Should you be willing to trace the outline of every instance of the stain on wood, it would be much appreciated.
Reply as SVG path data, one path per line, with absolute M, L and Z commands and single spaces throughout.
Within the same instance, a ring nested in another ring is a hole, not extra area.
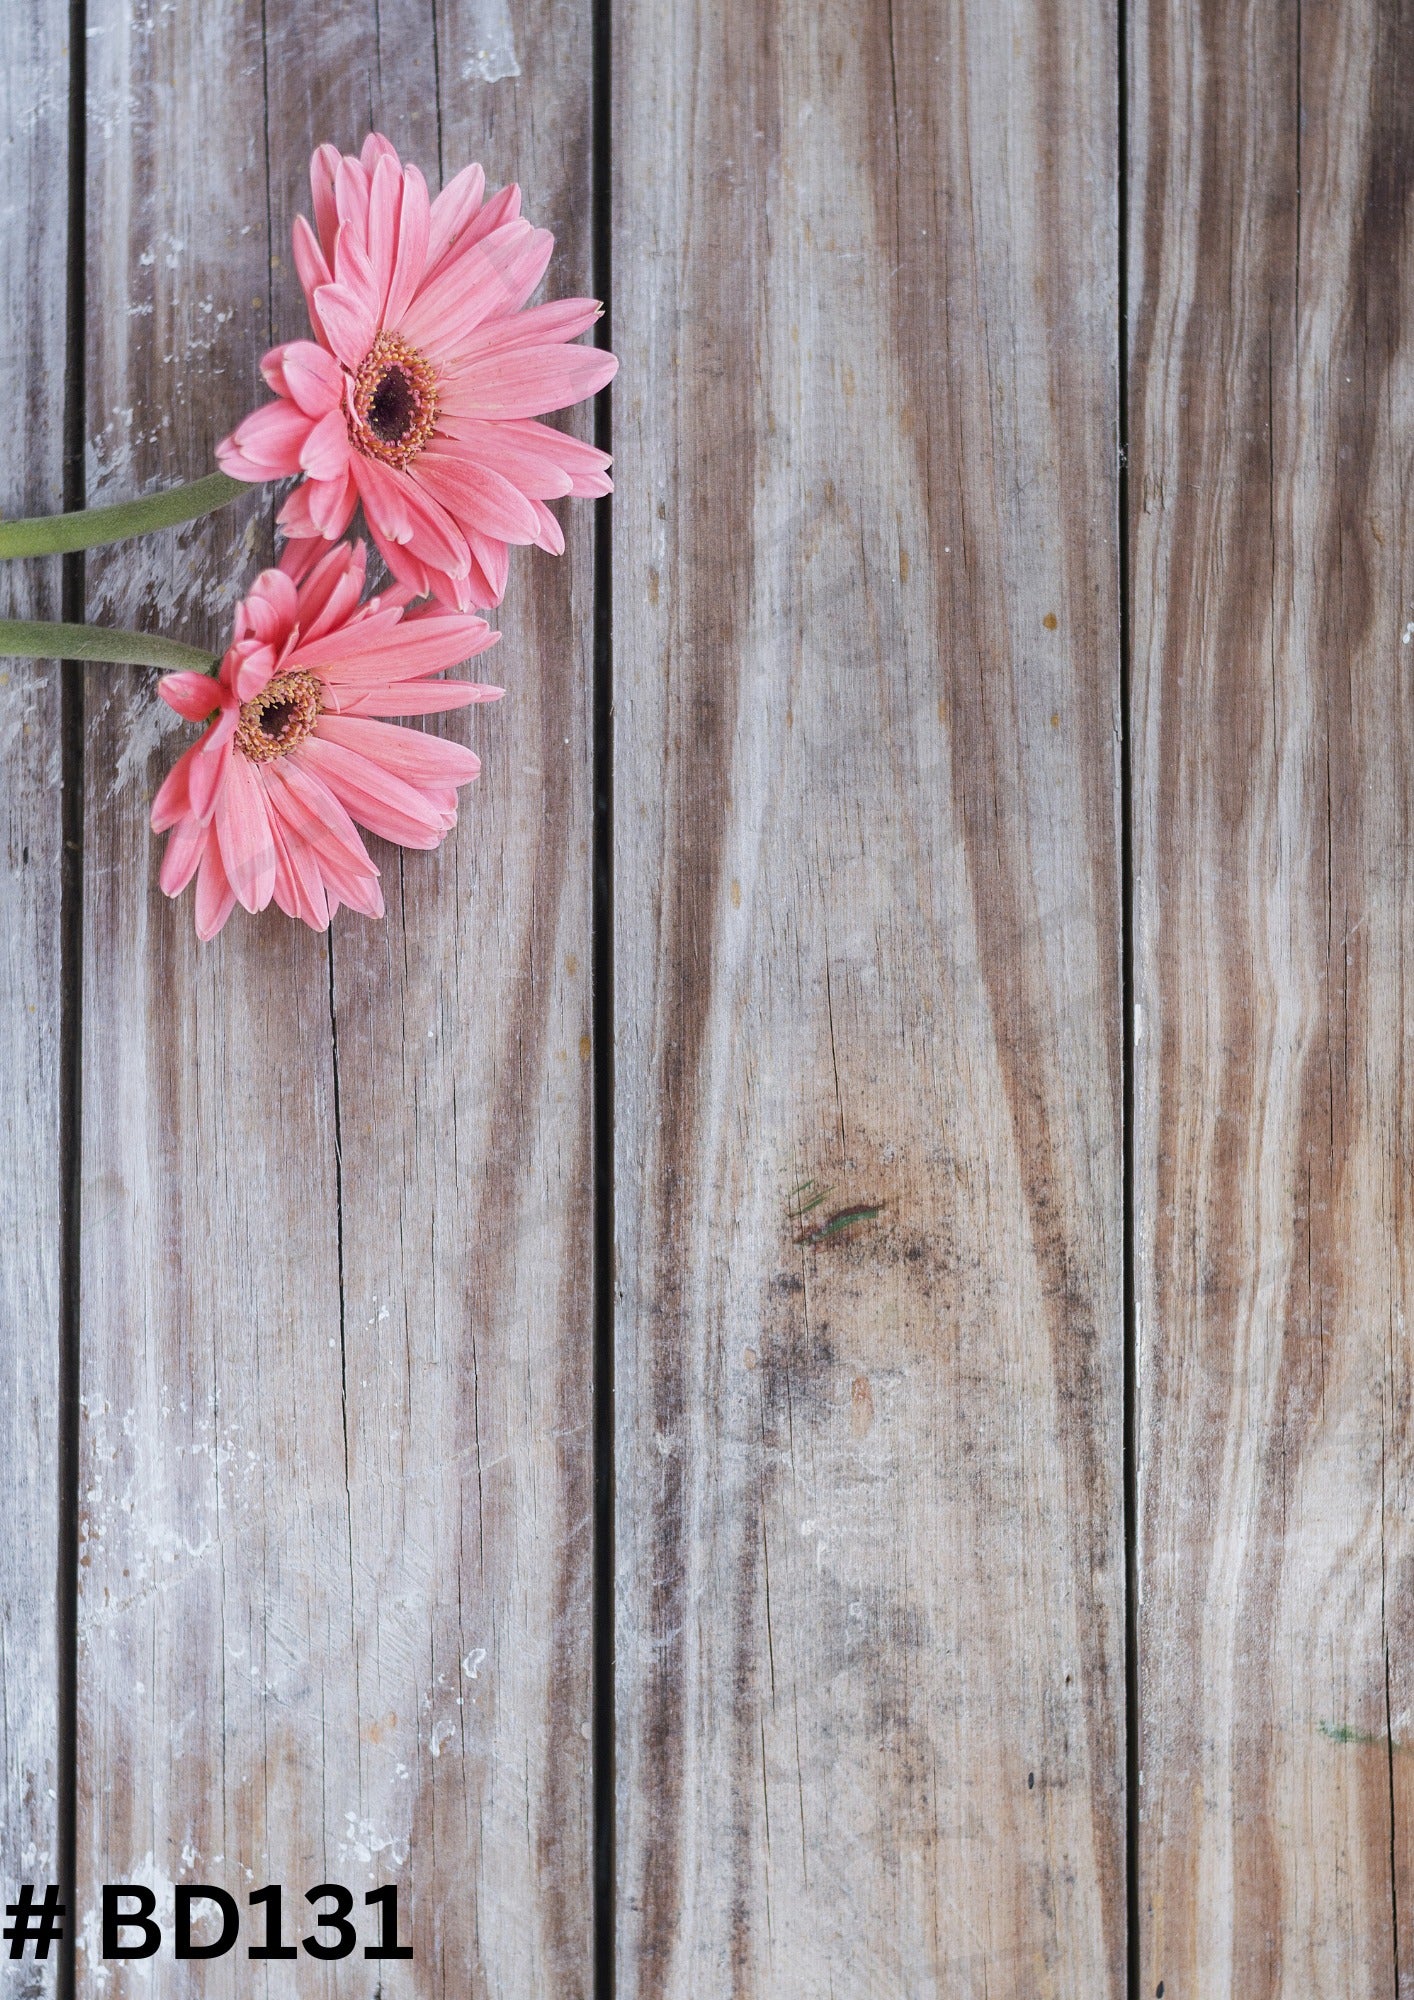
M 61 900 L 60 669 L 52 662 L 0 660 L 0 1221 L 0 1644 L 0 1879 L 9 1885 L 57 1875 L 58 1730 L 56 1565 L 59 1546 L 60 1156 L 60 906 Z M 0 204 L 5 250 L 0 259 L 0 377 L 6 385 L 9 437 L 0 472 L 0 512 L 8 516 L 57 511 L 63 504 L 64 273 L 66 260 L 68 153 L 68 9 L 52 0 L 26 0 L 0 13 Z M 0 564 L 0 608 L 7 617 L 60 618 L 60 565 L 52 561 Z M 11 1975 L 4 1992 L 34 2000 L 53 1991 L 54 1968 L 32 1961 Z
M 628 1995 L 883 1993 L 1124 1990 L 1121 1289 L 1114 122 L 1115 28 L 1103 9 L 1074 33 L 1046 6 L 730 11 L 708 31 L 690 8 L 664 17 L 625 1 L 615 12 L 616 449 L 616 999 L 618 1035 L 619 1983 Z M 813 1247 L 780 1241 L 807 1179 L 882 1215 Z
M 1140 1544 L 1140 1989 L 1220 1996 L 1391 1995 L 1414 1964 L 1409 1775 L 1393 1747 L 1409 1726 L 1414 1608 L 1410 1497 L 1405 946 L 1414 912 L 1405 864 L 1411 773 L 1407 466 L 1414 359 L 1408 328 L 1410 175 L 1414 173 L 1414 50 L 1394 10 L 1372 5 L 1228 9 L 1152 0 L 1136 10 L 1131 108 L 1135 314 L 1132 360 L 1137 1272 Z

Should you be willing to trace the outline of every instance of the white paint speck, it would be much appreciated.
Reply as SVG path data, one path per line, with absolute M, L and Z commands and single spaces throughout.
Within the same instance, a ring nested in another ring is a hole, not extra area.
M 470 32 L 474 46 L 462 69 L 463 82 L 478 79 L 487 83 L 521 75 L 514 45 L 508 0 L 472 0 Z

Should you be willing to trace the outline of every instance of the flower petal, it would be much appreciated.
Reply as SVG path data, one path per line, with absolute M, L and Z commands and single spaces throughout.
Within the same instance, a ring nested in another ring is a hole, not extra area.
M 401 617 L 395 608 L 359 620 L 308 644 L 301 642 L 293 656 L 300 667 L 322 673 L 330 686 L 387 684 L 400 679 L 418 678 L 459 664 L 486 650 L 497 638 L 483 620 L 472 616 L 443 614 Z
M 168 897 L 176 897 L 186 888 L 200 864 L 207 840 L 211 837 L 211 828 L 188 814 L 174 826 L 167 843 L 159 872 L 159 886 Z
M 391 141 L 383 134 L 373 131 L 367 135 L 360 150 L 359 161 L 371 176 L 380 158 L 390 158 L 396 167 L 399 163 L 399 156 Z
M 246 417 L 215 449 L 219 465 L 233 478 L 263 482 L 296 474 L 300 469 L 299 452 L 311 426 L 309 417 L 292 403 L 282 399 L 263 405 Z
M 344 628 L 357 610 L 366 575 L 366 546 L 360 541 L 353 545 L 340 542 L 331 549 L 301 587 L 299 601 L 302 644 L 307 644 L 334 630 Z
M 492 352 L 504 352 L 519 346 L 537 346 L 566 342 L 576 338 L 602 319 L 602 306 L 599 301 L 587 298 L 573 298 L 546 303 L 517 311 L 508 317 L 491 320 L 479 327 L 467 343 L 466 358 L 480 357 Z
M 272 622 L 259 632 L 259 636 L 277 644 L 297 621 L 299 613 L 299 600 L 296 588 L 291 578 L 278 567 L 265 569 L 258 575 L 245 600 L 247 609 L 251 611 L 261 608 L 267 611 Z
M 454 575 L 465 571 L 468 561 L 467 544 L 457 523 L 431 495 L 419 489 L 406 473 L 355 453 L 351 458 L 351 469 L 362 497 L 367 520 L 381 549 L 384 538 L 399 545 L 411 545 L 421 560 L 444 569 Z
M 323 545 L 326 540 L 311 511 L 311 485 L 307 482 L 300 482 L 289 492 L 276 518 L 276 525 L 287 538 L 291 546 L 315 542 Z
M 334 191 L 336 208 L 340 227 L 348 227 L 366 250 L 368 209 L 370 185 L 369 173 L 358 159 L 343 154 L 339 159 L 334 175 Z M 337 234 L 334 257 L 331 262 L 337 258 Z
M 445 263 L 438 272 L 420 291 L 398 329 L 414 346 L 434 360 L 455 351 L 483 321 L 496 314 L 515 310 L 534 285 L 521 289 L 524 272 L 537 263 L 541 272 L 553 241 L 546 232 L 535 232 L 523 219 L 509 223 Z
M 332 281 L 332 273 L 325 253 L 305 217 L 301 215 L 295 218 L 292 230 L 292 246 L 295 266 L 305 298 L 312 327 L 317 339 L 325 339 L 315 303 L 315 294 L 320 287 Z
M 220 703 L 220 689 L 214 676 L 192 670 L 165 675 L 158 683 L 158 693 L 178 714 L 193 722 L 205 720 Z
M 188 771 L 188 787 L 191 809 L 203 823 L 210 819 L 232 760 L 232 743 L 230 730 L 222 737 L 218 723 L 202 738 Z
M 576 345 L 519 349 L 460 364 L 442 393 L 441 401 L 450 416 L 510 419 L 535 417 L 572 405 L 598 392 L 617 373 L 617 358 L 606 350 Z
M 397 232 L 397 247 L 383 302 L 382 321 L 383 325 L 397 325 L 410 305 L 425 274 L 430 220 L 430 204 L 425 180 L 415 165 L 403 169 Z
M 311 341 L 294 341 L 278 350 L 287 392 L 297 405 L 311 417 L 318 418 L 339 407 L 343 393 L 344 375 L 338 363 L 326 349 Z
M 565 548 L 564 535 L 560 523 L 545 505 L 540 500 L 532 500 L 530 504 L 534 508 L 538 523 L 538 530 L 534 544 L 552 555 L 563 555 Z
M 232 649 L 241 653 L 231 678 L 232 689 L 239 701 L 243 703 L 250 700 L 263 691 L 276 671 L 279 657 L 274 645 L 242 642 L 249 650 Z
M 335 196 L 335 181 L 341 156 L 337 147 L 325 142 L 317 147 L 312 157 L 310 171 L 311 189 L 319 240 L 326 263 L 332 265 L 338 222 L 338 214 Z
M 505 587 L 509 556 L 507 545 L 484 540 L 472 531 L 469 537 L 471 560 L 466 577 L 458 578 L 430 567 L 426 570 L 427 586 L 440 605 L 464 614 L 479 608 L 489 608 L 499 603 Z M 488 566 L 502 577 L 499 594 L 493 575 L 488 573 Z
M 294 835 L 306 841 L 317 858 L 322 879 L 342 902 L 371 916 L 382 915 L 383 906 L 377 871 L 346 811 L 321 778 L 303 764 L 303 747 L 289 756 L 271 763 L 266 778 L 271 805 Z
M 339 481 L 346 475 L 349 453 L 347 422 L 341 409 L 332 407 L 312 428 L 301 449 L 300 462 L 302 469 L 316 481 Z
M 337 712 L 341 717 L 402 717 L 441 712 L 500 699 L 505 691 L 498 687 L 453 679 L 415 678 L 365 690 L 354 689 L 350 694 L 340 693 Z
M 322 536 L 289 538 L 279 560 L 279 568 L 299 586 L 326 552 L 326 544 Z
M 414 787 L 456 787 L 476 779 L 482 764 L 474 752 L 459 743 L 387 722 L 325 713 L 319 717 L 314 733 L 316 739 L 333 743 L 358 753 Z
M 369 758 L 316 734 L 305 741 L 297 753 L 301 764 L 322 778 L 356 823 L 382 837 L 405 846 L 428 849 L 438 846 L 451 825 L 446 813 L 431 804 L 420 791 Z
M 225 924 L 235 904 L 235 897 L 228 880 L 221 859 L 218 841 L 208 828 L 208 835 L 203 848 L 197 878 L 195 913 L 195 925 L 198 937 L 203 942 L 210 941 Z
M 334 277 L 335 283 L 346 288 L 365 306 L 375 327 L 379 324 L 382 290 L 381 274 L 377 273 L 368 251 L 354 225 L 341 224 L 336 250 Z
M 458 172 L 431 203 L 429 233 L 425 256 L 428 270 L 432 270 L 481 208 L 485 185 L 484 171 L 479 164 L 473 163 Z
M 284 345 L 278 345 L 264 352 L 259 364 L 260 372 L 267 385 L 276 396 L 289 399 L 289 393 L 283 372 Z
M 274 900 L 285 913 L 320 931 L 327 929 L 329 918 L 328 900 L 316 861 L 305 843 L 292 833 L 268 798 L 270 831 L 275 854 Z
M 315 295 L 315 302 L 322 325 L 335 355 L 352 371 L 357 371 L 372 344 L 376 329 L 374 312 L 370 302 L 346 284 L 336 282 L 319 288 Z
M 226 782 L 218 793 L 214 823 L 225 873 L 238 902 L 252 914 L 266 907 L 274 893 L 275 855 L 263 785 L 252 764 L 243 756 L 232 757 Z
M 501 473 L 477 462 L 468 452 L 446 442 L 433 439 L 408 470 L 411 480 L 425 489 L 458 523 L 474 525 L 483 534 L 513 543 L 529 543 L 537 540 L 538 524 L 532 503 Z
M 573 493 L 590 496 L 613 490 L 606 472 L 611 462 L 608 455 L 580 439 L 537 420 L 507 420 L 444 416 L 439 420 L 439 435 L 445 434 L 466 447 L 479 462 L 494 466 L 531 498 L 550 499 Z
M 343 533 L 352 517 L 358 501 L 358 494 L 351 465 L 346 466 L 343 478 L 329 482 L 311 481 L 309 489 L 309 511 L 315 526 L 326 540 L 333 540 Z
M 468 530 L 468 541 L 474 566 L 471 582 L 473 590 L 477 589 L 475 571 L 479 567 L 487 595 L 476 600 L 488 607 L 501 604 L 508 583 L 509 561 L 509 550 L 504 542 L 485 537 L 474 530 Z
M 341 535 L 352 517 L 358 498 L 351 471 L 346 468 L 342 478 L 327 482 L 309 479 L 296 486 L 287 497 L 277 517 L 277 524 L 283 533 L 293 541 L 316 539 L 326 544 Z
M 366 605 L 358 618 L 347 622 L 344 627 L 331 631 L 316 639 L 301 642 L 294 650 L 290 666 L 305 670 L 322 671 L 332 663 L 351 657 L 375 656 L 383 641 L 383 637 L 395 631 L 401 621 L 401 607 L 380 605 L 380 609 L 374 612 Z
M 371 167 L 367 236 L 368 259 L 377 295 L 377 311 L 380 324 L 385 322 L 384 305 L 397 254 L 398 216 L 401 203 L 401 170 L 396 157 L 384 154 Z
M 188 785 L 191 766 L 200 745 L 194 743 L 181 755 L 163 780 L 153 800 L 150 815 L 150 823 L 154 832 L 161 832 L 172 826 L 191 811 Z
M 437 444 L 455 443 L 480 465 L 491 466 L 529 498 L 546 499 L 564 497 L 572 491 L 572 473 L 560 463 L 558 454 L 525 449 L 514 435 L 517 425 L 492 420 L 443 418 L 433 442 Z M 545 429 L 528 423 L 521 427 Z
M 278 646 L 286 621 L 282 620 L 276 607 L 254 587 L 240 606 L 238 615 L 242 633 L 231 649 L 238 659 L 246 657 L 252 645 Z
M 469 246 L 481 241 L 505 224 L 519 219 L 521 210 L 521 190 L 517 183 L 509 183 L 492 196 L 486 199 L 479 211 L 461 231 L 450 252 L 453 257 Z
M 415 598 L 425 598 L 433 588 L 431 576 L 427 568 L 407 547 L 389 542 L 377 544 L 387 567 L 397 580 L 399 588 Z M 386 592 L 380 601 L 386 602 Z

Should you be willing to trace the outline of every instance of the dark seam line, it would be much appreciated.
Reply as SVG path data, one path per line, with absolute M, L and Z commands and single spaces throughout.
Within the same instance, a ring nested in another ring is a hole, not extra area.
M 265 188 L 265 213 L 267 236 L 267 274 L 264 288 L 267 323 L 267 342 L 274 347 L 274 301 L 275 279 L 273 221 L 271 194 L 272 185 L 269 106 L 269 66 L 267 8 L 266 0 L 261 0 L 262 114 L 262 136 Z
M 1134 920 L 1132 662 L 1129 448 L 1129 112 L 1127 0 L 1120 0 L 1117 13 L 1117 158 L 1118 568 L 1119 606 L 1122 1142 L 1123 1348 L 1123 1508 L 1125 1560 L 1125 1836 L 1127 1993 L 1130 2000 L 1141 2000 L 1141 1954 L 1139 1839 L 1140 1712 L 1137 1547 L 1138 1479 L 1137 1454 L 1138 1390 L 1135 1192 Z
M 439 189 L 445 185 L 442 96 L 441 92 L 440 33 L 437 0 L 431 0 L 432 51 L 433 63 L 434 98 L 437 134 L 438 176 Z
M 615 1298 L 613 732 L 612 500 L 598 501 L 594 521 L 592 938 L 591 942 L 593 1138 L 593 1641 L 592 1674 L 593 1988 L 596 2000 L 613 2000 L 616 1982 L 614 1606 L 615 1602 L 614 1353 Z M 591 0 L 591 271 L 594 294 L 604 303 L 595 338 L 602 347 L 611 343 L 611 12 L 612 0 Z M 596 398 L 593 435 L 600 450 L 612 451 L 612 394 L 607 387 Z
M 1401 1984 L 1397 1830 L 1398 1826 L 1393 1762 L 1395 1746 L 1393 1731 L 1390 1686 L 1391 1671 L 1388 1638 L 1386 1631 L 1384 1653 L 1384 1682 L 1387 1749 L 1387 1778 L 1390 1827 L 1389 1860 L 1391 1891 L 1391 1923 L 1394 1993 L 1394 2000 L 1400 2000 Z M 1382 1607 L 1382 1623 L 1384 1616 L 1384 1551 L 1382 1534 Z
M 56 1971 L 55 2000 L 73 2000 L 76 1992 L 77 1870 L 77 1646 L 81 1308 L 80 1304 L 84 783 L 84 669 L 79 662 L 63 662 L 60 671 L 61 842 L 59 940 L 59 1163 L 60 1179 L 57 1479 L 58 1483 L 57 1636 L 56 1872 L 67 1911 Z M 63 505 L 66 512 L 85 505 L 86 61 L 87 0 L 69 0 L 69 44 L 66 330 L 63 426 Z M 85 557 L 78 551 L 63 558 L 61 600 L 64 620 L 83 623 L 85 608 Z

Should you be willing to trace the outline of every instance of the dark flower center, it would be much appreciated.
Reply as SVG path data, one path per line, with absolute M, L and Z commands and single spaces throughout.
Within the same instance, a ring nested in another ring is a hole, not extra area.
M 435 371 L 430 361 L 398 335 L 380 332 L 354 377 L 348 413 L 350 443 L 365 456 L 404 468 L 422 449 L 432 435 L 438 412 Z
M 257 718 L 258 726 L 265 737 L 276 742 L 284 736 L 293 717 L 297 712 L 295 705 L 288 701 L 281 701 L 262 710 Z
M 382 377 L 370 400 L 367 417 L 369 427 L 381 441 L 390 444 L 402 443 L 415 421 L 418 413 L 416 391 L 402 367 L 395 365 Z
M 287 754 L 304 742 L 314 729 L 322 704 L 322 685 L 317 676 L 309 672 L 297 671 L 275 676 L 260 693 L 241 706 L 234 744 L 249 759 L 260 763 Z

